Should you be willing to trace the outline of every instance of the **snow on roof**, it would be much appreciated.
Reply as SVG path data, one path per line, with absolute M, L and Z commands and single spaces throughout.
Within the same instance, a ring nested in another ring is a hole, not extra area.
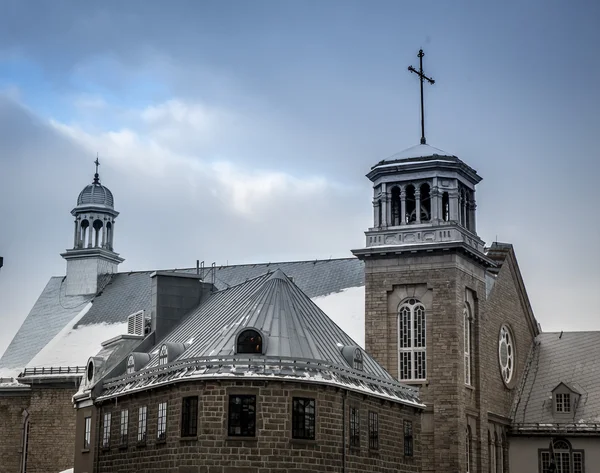
M 359 286 L 345 289 L 339 292 L 313 298 L 312 301 L 338 325 L 345 332 L 363 348 L 365 344 L 364 323 L 365 299 L 365 286 Z
M 455 156 L 442 150 L 431 146 L 426 144 L 419 144 L 406 149 L 387 158 L 386 161 L 390 160 L 401 159 L 413 158 L 437 156 L 446 156 L 450 157 Z
M 102 349 L 101 342 L 127 332 L 127 323 L 82 325 L 75 327 L 78 321 L 85 316 L 92 306 L 91 301 L 28 363 L 28 367 L 85 366 L 89 357 L 94 355 Z

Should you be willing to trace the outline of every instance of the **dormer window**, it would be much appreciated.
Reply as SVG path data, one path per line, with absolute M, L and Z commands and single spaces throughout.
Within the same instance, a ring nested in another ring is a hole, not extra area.
M 133 354 L 131 354 L 128 358 L 127 363 L 127 367 L 126 372 L 127 374 L 131 374 L 135 372 L 135 359 Z
M 555 398 L 556 413 L 571 413 L 571 397 L 570 393 L 556 393 Z
M 560 382 L 552 391 L 553 407 L 554 415 L 561 417 L 565 416 L 567 417 L 571 416 L 576 409 L 581 395 L 574 386 L 564 382 Z
M 353 368 L 356 370 L 363 370 L 363 356 L 361 350 L 357 347 L 354 351 L 353 364 Z
M 168 349 L 166 345 L 162 345 L 162 346 L 159 353 L 159 366 L 162 365 L 166 365 L 168 362 Z
M 259 332 L 255 330 L 251 329 L 247 329 L 240 332 L 237 338 L 236 345 L 236 354 L 263 354 L 263 338 Z

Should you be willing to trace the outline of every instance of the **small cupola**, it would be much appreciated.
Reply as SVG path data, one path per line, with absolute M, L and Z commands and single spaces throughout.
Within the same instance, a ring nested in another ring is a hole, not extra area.
M 560 416 L 571 417 L 573 416 L 579 402 L 581 395 L 582 394 L 571 385 L 565 382 L 560 382 L 552 391 L 552 397 L 553 411 L 554 415 L 560 417 Z

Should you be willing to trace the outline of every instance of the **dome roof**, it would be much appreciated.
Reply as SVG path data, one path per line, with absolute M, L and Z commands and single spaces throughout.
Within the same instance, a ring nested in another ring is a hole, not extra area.
M 113 208 L 114 204 L 113 195 L 109 189 L 98 182 L 94 182 L 86 186 L 80 193 L 77 200 L 77 206 L 85 206 L 90 205 L 99 206 L 97 205 Z

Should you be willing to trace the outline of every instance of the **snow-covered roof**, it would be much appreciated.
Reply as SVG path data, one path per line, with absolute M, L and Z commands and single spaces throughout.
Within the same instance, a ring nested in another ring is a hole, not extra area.
M 151 271 L 120 273 L 103 277 L 98 294 L 87 296 L 66 296 L 64 277 L 52 277 L 0 360 L 0 369 L 7 368 L 22 370 L 27 366 L 84 366 L 88 357 L 99 352 L 101 342 L 125 332 L 123 327 L 129 315 L 140 310 L 151 313 Z M 213 282 L 218 289 L 224 289 L 278 268 L 282 268 L 309 297 L 321 297 L 350 288 L 364 285 L 364 266 L 362 261 L 354 258 L 224 266 L 204 269 L 204 279 L 208 282 Z M 168 271 L 195 272 L 195 268 Z
M 385 161 L 413 158 L 428 157 L 436 156 L 445 157 L 456 157 L 452 154 L 426 144 L 418 144 L 420 145 L 413 146 L 391 156 L 385 159 Z

